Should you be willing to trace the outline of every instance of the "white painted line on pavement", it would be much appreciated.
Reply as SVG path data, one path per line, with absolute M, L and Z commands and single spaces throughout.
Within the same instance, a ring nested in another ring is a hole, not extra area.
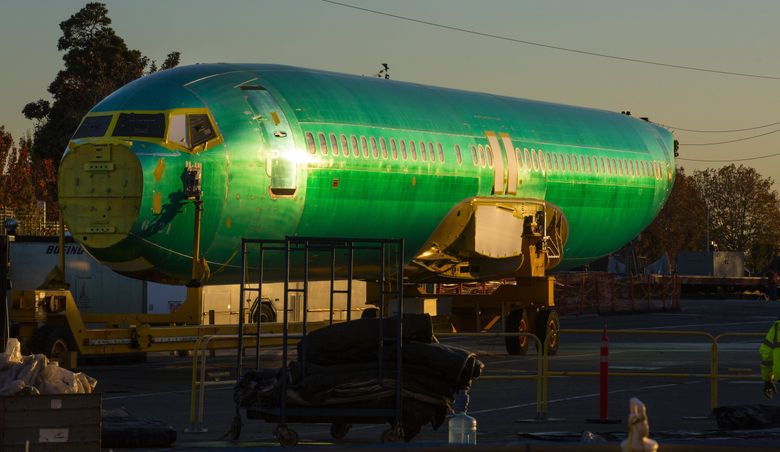
M 669 329 L 692 328 L 698 327 L 717 326 L 730 326 L 735 325 L 758 324 L 765 324 L 771 323 L 771 320 L 764 320 L 760 321 L 755 321 L 745 322 L 719 323 L 703 323 L 699 324 L 677 325 L 669 325 L 654 327 L 650 327 L 630 328 L 637 330 L 665 330 Z
M 642 387 L 609 391 L 609 394 L 613 394 L 629 392 L 635 392 L 644 390 L 657 389 L 677 386 L 696 383 L 700 382 L 685 382 L 683 383 L 667 384 L 647 386 Z M 468 413 L 475 414 L 486 413 L 520 408 L 537 405 L 535 401 L 522 404 L 482 410 L 470 411 Z M 599 397 L 601 393 L 590 393 L 592 394 L 587 394 L 563 398 L 548 400 L 548 403 L 555 403 L 581 399 Z
M 185 390 L 169 391 L 152 393 L 134 394 L 130 395 L 109 397 L 103 397 L 102 401 L 111 400 L 115 400 L 128 399 L 150 397 L 154 397 L 158 396 L 176 394 L 187 393 L 191 393 L 190 389 Z M 219 390 L 234 389 L 233 385 L 223 388 L 219 388 L 207 387 L 206 389 L 210 391 L 213 390 Z

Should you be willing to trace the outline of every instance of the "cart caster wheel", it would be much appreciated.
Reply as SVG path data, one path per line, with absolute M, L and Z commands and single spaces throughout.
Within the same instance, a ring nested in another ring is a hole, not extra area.
M 281 425 L 276 429 L 275 434 L 276 438 L 280 445 L 284 447 L 289 446 L 294 446 L 298 444 L 299 438 L 297 432 L 291 429 L 284 425 Z
M 421 429 L 421 424 L 408 424 L 404 426 L 402 435 L 404 442 L 410 442 L 416 435 L 420 433 Z
M 343 439 L 347 434 L 351 428 L 352 424 L 346 423 L 332 423 L 330 429 L 330 433 L 333 439 Z
M 382 443 L 397 443 L 403 441 L 403 434 L 399 428 L 393 428 L 386 429 L 382 434 L 381 439 Z

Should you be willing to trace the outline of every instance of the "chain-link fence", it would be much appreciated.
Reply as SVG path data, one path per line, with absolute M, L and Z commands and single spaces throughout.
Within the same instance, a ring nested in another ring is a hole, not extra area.
M 40 202 L 37 208 L 24 211 L 18 211 L 5 207 L 0 207 L 0 231 L 4 234 L 8 234 L 5 226 L 6 220 L 12 219 L 16 221 L 17 225 L 15 235 L 22 236 L 54 236 L 58 235 L 58 222 L 56 218 L 47 218 L 45 202 Z

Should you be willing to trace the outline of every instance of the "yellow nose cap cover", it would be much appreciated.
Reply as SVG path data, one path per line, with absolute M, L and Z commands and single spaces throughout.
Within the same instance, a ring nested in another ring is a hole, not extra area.
M 58 177 L 59 202 L 63 217 L 73 236 L 76 240 L 91 248 L 104 248 L 116 244 L 128 235 L 139 214 L 142 197 L 142 170 L 139 160 L 127 144 L 106 144 L 89 143 L 73 146 L 63 159 L 60 166 Z

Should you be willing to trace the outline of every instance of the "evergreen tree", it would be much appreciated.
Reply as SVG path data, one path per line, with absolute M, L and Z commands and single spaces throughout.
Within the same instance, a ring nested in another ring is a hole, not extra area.
M 122 38 L 118 36 L 110 26 L 111 21 L 105 4 L 94 2 L 86 5 L 82 9 L 60 24 L 62 34 L 58 42 L 58 49 L 63 52 L 64 69 L 60 70 L 48 89 L 54 102 L 42 99 L 27 104 L 22 111 L 27 118 L 35 121 L 34 139 L 31 151 L 34 164 L 43 166 L 52 165 L 55 172 L 63 152 L 83 116 L 98 102 L 120 87 L 144 75 L 150 61 L 137 50 L 129 49 Z M 180 52 L 170 52 L 160 69 L 166 69 L 178 65 Z M 56 185 L 51 179 L 45 192 L 56 198 Z

